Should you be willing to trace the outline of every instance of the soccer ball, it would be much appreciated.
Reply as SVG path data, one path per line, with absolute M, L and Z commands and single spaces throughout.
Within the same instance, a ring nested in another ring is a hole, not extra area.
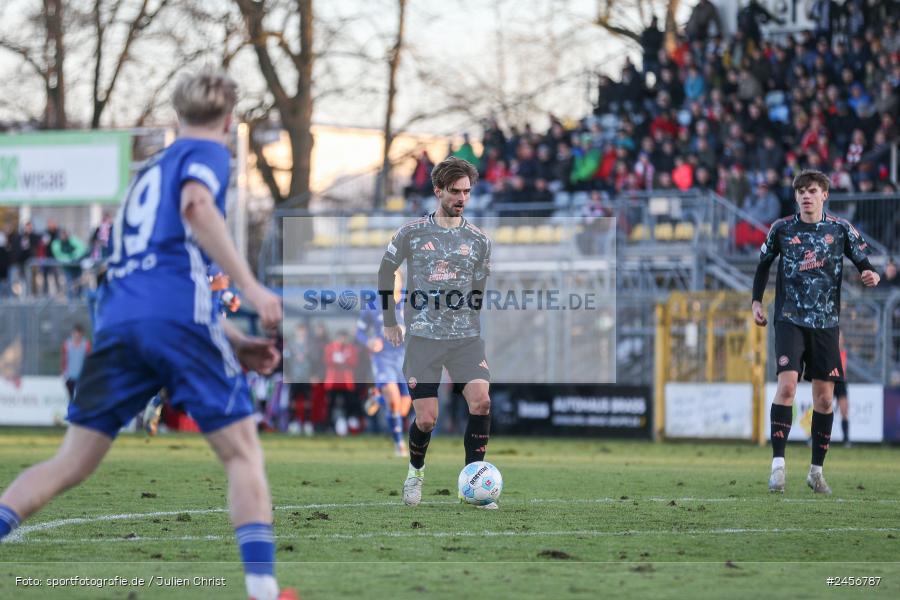
M 475 505 L 485 505 L 496 501 L 501 494 L 503 483 L 501 474 L 495 466 L 485 461 L 476 461 L 465 466 L 458 476 L 458 489 L 463 498 L 467 503 Z

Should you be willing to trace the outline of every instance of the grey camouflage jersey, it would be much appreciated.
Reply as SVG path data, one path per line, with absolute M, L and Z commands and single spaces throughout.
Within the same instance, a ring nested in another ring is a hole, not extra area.
M 844 219 L 825 214 L 818 223 L 804 223 L 797 214 L 774 222 L 761 249 L 760 260 L 767 269 L 779 254 L 781 258 L 777 273 L 774 317 L 776 321 L 787 321 L 803 327 L 816 328 L 829 328 L 838 326 L 840 307 L 843 261 L 845 255 L 860 269 L 867 263 L 868 245 L 856 229 Z
M 442 340 L 476 337 L 480 335 L 479 312 L 473 308 L 472 295 L 473 281 L 486 279 L 490 272 L 491 241 L 483 232 L 463 218 L 459 226 L 449 229 L 436 224 L 433 213 L 403 225 L 393 237 L 383 258 L 398 267 L 407 260 L 407 272 L 404 299 L 404 316 L 407 327 L 407 335 Z

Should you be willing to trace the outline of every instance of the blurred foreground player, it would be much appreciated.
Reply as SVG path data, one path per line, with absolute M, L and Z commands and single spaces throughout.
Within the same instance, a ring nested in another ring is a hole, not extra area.
M 386 342 L 384 335 L 384 320 L 380 307 L 372 304 L 363 303 L 357 323 L 356 338 L 358 342 L 366 346 L 370 355 L 377 394 L 370 396 L 365 405 L 366 411 L 370 417 L 376 415 L 381 405 L 385 406 L 388 412 L 386 421 L 391 429 L 396 457 L 406 457 L 408 454 L 403 437 L 404 429 L 404 419 L 408 415 L 411 405 L 410 393 L 403 373 L 404 345 L 395 346 Z M 402 291 L 402 273 L 398 269 L 394 274 L 394 283 L 393 294 L 395 302 L 400 302 Z M 403 331 L 403 319 L 402 308 L 399 304 L 394 312 L 396 321 Z
M 183 407 L 197 423 L 226 469 L 229 483 L 228 502 L 244 567 L 248 595 L 256 600 L 297 597 L 291 589 L 280 593 L 274 574 L 275 553 L 270 496 L 248 390 L 238 359 L 251 368 L 272 369 L 280 354 L 272 343 L 249 338 L 220 322 L 206 273 L 211 259 L 243 290 L 267 328 L 277 327 L 283 317 L 280 299 L 258 283 L 229 238 L 224 218 L 226 189 L 229 180 L 230 154 L 226 146 L 238 87 L 229 77 L 209 72 L 180 78 L 172 98 L 180 123 L 178 140 L 146 163 L 129 187 L 114 228 L 113 250 L 99 295 L 95 321 L 94 350 L 87 359 L 68 413 L 69 427 L 57 455 L 22 472 L 0 498 L 0 538 L 63 491 L 85 480 L 101 462 L 121 427 L 141 411 L 151 395 L 165 385 L 175 407 Z
M 773 492 L 783 492 L 785 487 L 785 448 L 793 417 L 792 407 L 799 375 L 813 382 L 812 438 L 812 459 L 806 482 L 815 493 L 831 494 L 831 490 L 823 477 L 822 468 L 829 444 L 833 420 L 834 382 L 844 381 L 844 372 L 839 349 L 839 318 L 843 260 L 846 255 L 860 271 L 863 284 L 871 288 L 879 283 L 879 277 L 867 258 L 867 244 L 856 229 L 847 221 L 824 213 L 824 204 L 828 196 L 829 178 L 818 170 L 804 170 L 793 180 L 793 189 L 801 212 L 774 222 L 762 247 L 753 286 L 752 313 L 757 326 L 766 326 L 767 320 L 762 301 L 771 265 L 777 256 L 781 256 L 777 274 L 774 315 L 775 344 L 777 360 L 778 386 L 770 414 L 773 457 L 769 488 Z
M 382 303 L 385 339 L 396 347 L 403 343 L 404 333 L 395 318 L 394 272 L 407 261 L 407 296 L 403 307 L 408 338 L 403 371 L 413 400 L 415 418 L 409 429 L 410 466 L 403 488 L 403 498 L 406 505 L 415 506 L 421 502 L 425 456 L 438 415 L 438 387 L 444 366 L 467 402 L 469 416 L 464 438 L 465 464 L 484 460 L 490 429 L 489 370 L 483 341 L 480 336 L 480 313 L 486 280 L 490 272 L 491 243 L 486 235 L 462 216 L 478 171 L 465 160 L 450 156 L 434 168 L 431 181 L 439 204 L 436 211 L 401 227 L 389 243 L 379 268 L 378 287 Z M 478 508 L 497 509 L 496 502 Z

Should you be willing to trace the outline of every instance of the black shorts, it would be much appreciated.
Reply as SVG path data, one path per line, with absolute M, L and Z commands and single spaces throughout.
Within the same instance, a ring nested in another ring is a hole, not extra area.
M 848 396 L 847 386 L 845 382 L 841 381 L 836 381 L 834 387 L 834 396 L 837 398 L 844 397 Z
M 454 390 L 459 394 L 468 382 L 477 379 L 490 380 L 490 372 L 485 356 L 485 345 L 483 340 L 477 337 L 449 340 L 437 340 L 413 336 L 408 336 L 404 359 L 403 372 L 406 378 L 412 399 L 435 397 L 441 380 L 442 367 L 446 367 L 454 386 Z
M 776 321 L 774 325 L 777 374 L 786 371 L 796 371 L 806 380 L 844 381 L 844 376 L 839 347 L 839 327 L 819 329 L 803 327 L 784 321 Z

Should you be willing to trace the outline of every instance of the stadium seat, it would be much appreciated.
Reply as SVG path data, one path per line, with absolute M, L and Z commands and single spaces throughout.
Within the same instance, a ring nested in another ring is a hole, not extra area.
M 555 229 L 549 225 L 542 225 L 535 228 L 535 243 L 542 244 L 549 244 L 555 242 Z
M 727 222 L 723 222 L 719 224 L 719 229 L 718 236 L 721 238 L 727 238 L 729 235 L 729 228 Z
M 385 230 L 381 229 L 374 229 L 367 232 L 367 245 L 374 247 L 382 246 L 387 244 L 387 240 L 385 240 L 385 235 L 386 231 L 387 231 L 388 235 L 388 241 L 390 238 L 390 232 Z
M 509 244 L 514 243 L 515 235 L 515 231 L 513 227 L 509 226 L 502 226 L 497 228 L 495 238 L 496 243 L 501 244 Z
M 334 247 L 337 243 L 337 239 L 335 235 L 322 233 L 316 233 L 311 243 L 312 246 L 318 248 L 329 248 Z
M 357 231 L 366 229 L 368 226 L 368 215 L 361 213 L 355 214 L 349 218 L 348 227 L 349 231 Z
M 535 227 L 531 226 L 519 226 L 515 228 L 514 244 L 532 244 L 536 243 Z
M 389 212 L 401 212 L 405 211 L 406 207 L 405 199 L 401 196 L 393 196 L 386 199 L 385 205 L 385 209 Z
M 669 241 L 673 240 L 674 234 L 674 229 L 671 223 L 658 223 L 654 229 L 654 239 L 658 241 Z
M 349 236 L 349 243 L 351 247 L 363 247 L 368 245 L 368 232 L 364 231 L 352 231 Z
M 647 233 L 646 228 L 643 224 L 639 223 L 633 227 L 631 232 L 629 236 L 629 241 L 633 242 L 637 242 L 642 241 L 647 239 Z
M 710 223 L 701 223 L 698 227 L 698 233 L 700 237 L 708 238 L 712 236 L 712 227 Z
M 679 241 L 689 241 L 693 239 L 695 229 L 693 223 L 689 222 L 680 222 L 675 225 L 674 232 L 674 240 Z

